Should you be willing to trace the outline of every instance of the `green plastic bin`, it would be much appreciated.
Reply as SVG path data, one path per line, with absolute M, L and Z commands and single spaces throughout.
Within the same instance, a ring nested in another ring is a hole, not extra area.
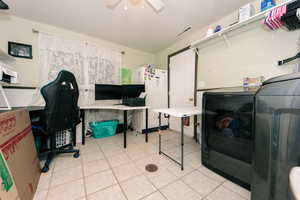
M 118 121 L 116 120 L 110 120 L 110 121 L 92 122 L 89 123 L 89 125 L 92 131 L 92 136 L 97 139 L 109 137 L 114 136 L 116 134 L 117 124 L 118 126 Z

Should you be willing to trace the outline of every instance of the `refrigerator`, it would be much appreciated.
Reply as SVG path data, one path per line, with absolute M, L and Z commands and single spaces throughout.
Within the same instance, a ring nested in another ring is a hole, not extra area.
M 251 188 L 252 192 L 251 200 L 291 200 L 292 196 L 289 189 L 289 174 L 292 167 L 300 165 L 300 73 L 277 77 L 264 82 L 262 87 L 257 93 L 255 97 L 255 126 L 254 130 L 255 137 L 253 163 L 253 172 Z
M 145 91 L 147 95 L 146 98 L 146 105 L 150 107 L 148 115 L 148 128 L 155 130 L 158 126 L 158 114 L 153 112 L 152 109 L 163 108 L 168 108 L 168 71 L 166 70 L 154 68 L 152 67 L 150 71 L 148 66 L 144 67 L 141 67 L 134 71 L 133 76 L 133 84 L 145 84 Z M 145 116 L 146 118 L 145 112 L 140 111 L 140 112 L 134 115 L 133 126 L 136 131 L 141 133 L 145 127 Z M 162 126 L 168 126 L 168 119 L 163 117 L 162 118 Z

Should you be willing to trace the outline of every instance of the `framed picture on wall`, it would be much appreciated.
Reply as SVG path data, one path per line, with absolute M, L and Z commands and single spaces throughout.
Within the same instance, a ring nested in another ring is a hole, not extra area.
M 32 45 L 25 44 L 13 42 L 8 41 L 8 54 L 12 56 L 22 58 L 31 59 L 33 58 L 32 53 Z

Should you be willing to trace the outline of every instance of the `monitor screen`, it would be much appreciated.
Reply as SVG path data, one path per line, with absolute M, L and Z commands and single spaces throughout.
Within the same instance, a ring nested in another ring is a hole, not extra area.
M 123 87 L 123 98 L 135 98 L 139 97 L 142 92 L 145 92 L 145 85 L 125 85 L 121 86 Z
M 95 100 L 121 100 L 122 98 L 122 86 L 120 85 L 116 85 L 100 84 L 96 84 L 95 87 Z

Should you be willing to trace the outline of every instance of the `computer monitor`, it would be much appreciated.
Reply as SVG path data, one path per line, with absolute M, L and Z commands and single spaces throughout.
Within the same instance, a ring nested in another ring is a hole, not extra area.
M 122 94 L 123 92 L 122 87 L 121 85 L 117 85 L 99 84 L 95 84 L 95 100 L 121 100 L 122 98 Z
M 122 85 L 123 89 L 123 99 L 130 98 L 135 98 L 139 97 L 142 92 L 145 92 L 145 85 Z

